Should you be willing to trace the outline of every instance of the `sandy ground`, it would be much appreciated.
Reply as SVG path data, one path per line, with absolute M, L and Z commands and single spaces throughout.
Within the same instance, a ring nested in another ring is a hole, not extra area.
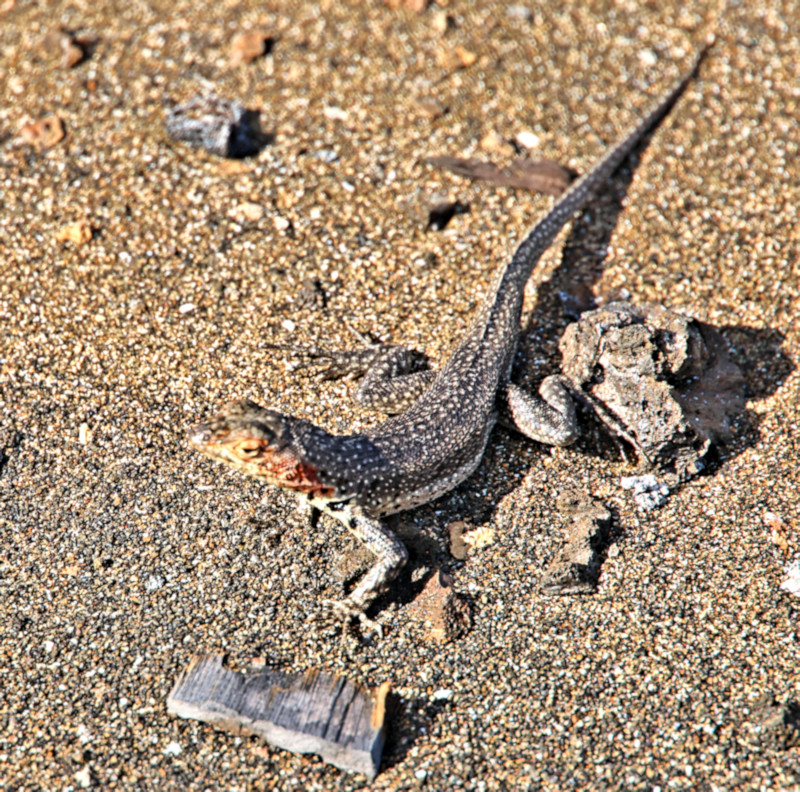
M 558 294 L 590 286 L 600 296 L 626 289 L 633 301 L 658 300 L 719 327 L 746 373 L 749 399 L 731 444 L 719 452 L 707 474 L 682 487 L 659 511 L 643 514 L 618 484 L 631 467 L 597 452 L 591 440 L 554 452 L 497 429 L 481 469 L 450 496 L 392 520 L 412 548 L 412 563 L 375 609 L 387 636 L 345 654 L 309 622 L 321 598 L 340 595 L 352 572 L 353 542 L 324 519 L 313 533 L 290 521 L 291 499 L 215 466 L 186 447 L 185 428 L 233 398 L 250 397 L 342 432 L 379 420 L 350 406 L 347 383 L 318 384 L 292 369 L 268 343 L 352 346 L 351 326 L 444 357 L 485 293 L 492 274 L 552 198 L 460 180 L 420 163 L 429 154 L 504 158 L 478 145 L 490 131 L 507 140 L 527 131 L 540 139 L 534 152 L 583 171 L 682 70 L 712 14 L 708 3 L 571 2 L 526 4 L 530 18 L 510 15 L 503 3 L 443 3 L 420 13 L 378 2 L 87 3 L 44 4 L 10 0 L 2 4 L 0 67 L 0 321 L 0 785 L 8 789 L 358 789 L 365 779 L 167 714 L 165 696 L 194 652 L 223 651 L 238 668 L 255 656 L 288 671 L 319 666 L 372 686 L 390 679 L 397 703 L 376 789 L 798 789 L 800 747 L 774 748 L 757 740 L 760 699 L 799 700 L 798 599 L 780 588 L 786 565 L 800 554 L 800 334 L 798 326 L 800 47 L 797 3 L 738 2 L 724 15 L 715 47 L 678 104 L 604 195 L 555 244 L 532 277 L 518 379 L 532 385 L 558 367 L 557 341 L 567 323 Z M 539 578 L 562 544 L 555 496 L 569 485 L 603 498 L 614 513 L 614 531 L 596 596 L 545 598 Z M 232 163 L 167 138 L 163 108 L 209 87 L 260 111 L 274 142 L 253 158 Z M 448 645 L 431 642 L 409 603 L 431 564 L 447 564 L 476 608 L 472 632 Z M 494 541 L 459 564 L 448 555 L 447 525 L 458 518 L 494 531 Z M 229 65 L 230 40 L 251 27 L 274 35 L 272 53 L 249 64 Z M 51 114 L 61 118 L 67 135 L 50 148 L 24 139 L 20 126 Z M 425 231 L 426 208 L 439 197 L 470 204 L 443 232 Z M 71 68 L 63 64 L 57 29 L 81 36 L 89 57 Z M 58 241 L 64 227 L 83 222 L 93 230 L 88 242 Z M 431 98 L 448 111 L 434 118 L 418 100 Z M 307 282 L 316 280 L 325 296 L 322 306 Z

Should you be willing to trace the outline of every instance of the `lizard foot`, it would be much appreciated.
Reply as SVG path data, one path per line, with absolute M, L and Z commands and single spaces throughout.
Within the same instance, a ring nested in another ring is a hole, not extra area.
M 374 632 L 380 640 L 383 636 L 383 628 L 379 623 L 367 617 L 362 608 L 357 604 L 349 600 L 324 600 L 323 605 L 323 611 L 320 615 L 320 620 L 325 623 L 334 627 L 341 627 L 343 637 L 346 636 L 351 625 L 358 619 L 362 632 Z

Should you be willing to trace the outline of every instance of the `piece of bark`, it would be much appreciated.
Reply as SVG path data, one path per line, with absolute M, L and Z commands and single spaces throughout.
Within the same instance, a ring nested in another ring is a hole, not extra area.
M 629 443 L 640 457 L 641 472 L 652 472 L 660 483 L 674 484 L 686 480 L 704 468 L 703 458 L 713 443 L 723 443 L 731 437 L 731 420 L 744 406 L 744 381 L 740 370 L 729 358 L 724 340 L 712 327 L 653 304 L 640 307 L 616 301 L 582 315 L 578 321 L 568 326 L 559 344 L 562 355 L 562 369 L 576 392 L 613 434 Z
M 515 159 L 509 166 L 501 167 L 487 161 L 447 156 L 426 157 L 425 162 L 468 178 L 487 181 L 494 184 L 539 192 L 556 196 L 561 195 L 570 183 L 573 174 L 552 160 L 535 160 Z
M 560 494 L 557 500 L 557 506 L 560 512 L 572 520 L 565 530 L 566 544 L 549 566 L 542 578 L 541 586 L 543 593 L 553 595 L 578 594 L 590 594 L 596 591 L 601 562 L 601 554 L 605 547 L 611 522 L 611 513 L 602 503 L 577 490 L 569 490 Z
M 461 638 L 471 629 L 473 621 L 472 603 L 468 598 L 454 591 L 455 578 L 452 574 L 439 570 L 431 575 L 425 586 L 409 607 L 409 616 L 423 622 L 427 629 L 425 640 L 441 643 L 445 643 Z
M 235 734 L 256 734 L 273 746 L 297 753 L 317 753 L 326 762 L 345 770 L 362 773 L 371 781 L 377 773 L 385 738 L 385 707 L 389 684 L 385 682 L 374 695 L 342 677 L 314 670 L 299 675 L 269 670 L 246 674 L 223 668 L 222 655 L 195 656 L 176 682 L 167 699 L 167 712 L 180 717 L 203 721 Z

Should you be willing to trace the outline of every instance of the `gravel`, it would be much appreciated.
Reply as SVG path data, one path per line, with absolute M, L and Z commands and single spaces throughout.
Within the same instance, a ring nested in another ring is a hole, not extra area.
M 796 789 L 800 784 L 800 748 L 787 739 L 760 741 L 749 732 L 765 699 L 779 709 L 799 700 L 798 596 L 780 585 L 800 553 L 799 194 L 800 41 L 788 26 L 800 9 L 757 1 L 729 7 L 701 73 L 637 156 L 544 258 L 531 281 L 517 380 L 531 386 L 558 365 L 558 339 L 567 323 L 558 295 L 589 286 L 599 296 L 629 292 L 634 302 L 658 301 L 719 328 L 746 376 L 749 399 L 731 440 L 704 474 L 673 492 L 661 510 L 645 513 L 616 484 L 630 466 L 598 452 L 593 438 L 553 452 L 498 429 L 477 474 L 446 498 L 393 519 L 412 549 L 412 562 L 377 609 L 387 637 L 346 651 L 308 622 L 321 598 L 339 596 L 347 578 L 335 573 L 355 545 L 324 519 L 310 532 L 294 519 L 291 499 L 214 466 L 186 447 L 185 428 L 231 399 L 250 397 L 342 432 L 379 420 L 350 406 L 347 383 L 317 383 L 291 368 L 289 355 L 268 345 L 352 346 L 349 327 L 444 356 L 480 302 L 495 271 L 552 198 L 464 181 L 422 165 L 424 156 L 476 156 L 487 133 L 509 141 L 525 130 L 540 138 L 539 156 L 582 171 L 680 71 L 718 4 L 528 3 L 529 15 L 501 3 L 445 4 L 419 13 L 401 3 L 253 2 L 214 4 L 8 3 L 3 4 L 0 59 L 0 407 L 0 777 L 9 789 L 359 789 L 365 779 L 167 714 L 165 696 L 194 652 L 227 652 L 235 668 L 255 657 L 291 673 L 317 666 L 372 686 L 391 680 L 396 702 L 382 770 L 371 789 Z M 603 500 L 615 516 L 596 596 L 543 597 L 539 578 L 562 544 L 556 498 L 569 486 Z M 163 109 L 211 90 L 257 112 L 270 143 L 250 159 L 227 160 L 169 139 Z M 446 560 L 474 607 L 474 628 L 450 644 L 429 641 L 407 604 L 429 559 Z M 400 207 L 436 195 L 471 206 L 439 232 L 429 232 Z M 494 531 L 495 540 L 458 563 L 447 556 L 447 526 L 458 519 Z M 251 63 L 230 65 L 231 41 L 248 30 L 262 31 L 274 45 Z M 49 146 L 24 140 L 23 125 L 56 115 L 66 136 Z M 83 60 L 69 67 L 48 41 L 60 29 L 86 44 Z M 432 98 L 444 112 L 430 116 L 417 109 Z M 318 283 L 319 300 L 301 296 Z M 773 516 L 784 526 L 776 544 Z

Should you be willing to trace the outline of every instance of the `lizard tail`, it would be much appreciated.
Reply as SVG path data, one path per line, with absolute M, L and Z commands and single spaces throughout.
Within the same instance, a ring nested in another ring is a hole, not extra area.
M 534 265 L 549 246 L 562 228 L 607 181 L 614 172 L 643 138 L 670 110 L 691 80 L 695 77 L 702 62 L 713 42 L 713 37 L 709 37 L 703 47 L 696 55 L 690 68 L 674 85 L 670 90 L 655 102 L 636 124 L 631 127 L 616 144 L 612 146 L 596 164 L 566 190 L 543 219 L 532 229 L 518 247 L 506 272 L 507 277 L 520 278 L 520 269 L 527 268 L 529 273 L 519 280 L 526 281 Z

